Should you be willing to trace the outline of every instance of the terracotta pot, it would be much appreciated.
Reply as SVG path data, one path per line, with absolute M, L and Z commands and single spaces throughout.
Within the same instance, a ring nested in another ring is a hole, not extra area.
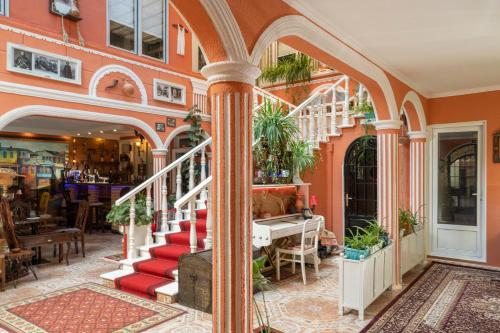
M 127 81 L 125 81 L 122 87 L 122 90 L 125 95 L 129 96 L 133 95 L 134 91 L 135 90 L 133 85 Z
M 295 203 L 295 207 L 297 212 L 302 212 L 302 210 L 304 207 L 304 203 L 301 197 L 299 196 L 297 196 Z

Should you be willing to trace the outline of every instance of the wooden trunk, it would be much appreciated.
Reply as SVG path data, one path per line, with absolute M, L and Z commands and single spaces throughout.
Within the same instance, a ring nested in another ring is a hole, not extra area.
M 212 251 L 208 250 L 192 254 L 185 254 L 180 257 L 178 269 L 179 287 L 178 300 L 179 304 L 183 305 L 208 313 L 212 313 Z

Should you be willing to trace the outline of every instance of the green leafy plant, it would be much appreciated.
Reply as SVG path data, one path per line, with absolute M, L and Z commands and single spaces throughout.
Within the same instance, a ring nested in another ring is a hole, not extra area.
M 316 157 L 310 148 L 310 144 L 301 140 L 297 140 L 290 143 L 290 147 L 292 163 L 294 176 L 294 183 L 301 183 L 300 174 L 306 170 L 313 167 L 316 161 Z
M 262 70 L 259 80 L 264 80 L 272 84 L 283 80 L 288 86 L 300 81 L 310 81 L 312 77 L 313 66 L 312 65 L 312 59 L 306 55 L 298 53 L 293 56 L 287 57 L 275 64 L 267 67 Z
M 410 233 L 415 232 L 415 228 L 418 224 L 418 216 L 417 212 L 412 212 L 411 210 L 407 209 L 399 208 L 399 223 L 400 229 L 405 230 L 405 234 L 409 234 Z
M 126 226 L 130 224 L 130 200 L 128 200 L 119 206 L 113 205 L 106 217 L 107 222 L 116 225 L 121 225 Z M 151 214 L 146 214 L 146 197 L 143 193 L 136 196 L 135 205 L 135 225 L 140 226 L 144 225 L 148 225 L 152 223 L 152 218 Z
M 252 265 L 252 273 L 253 287 L 261 292 L 264 311 L 264 314 L 258 306 L 255 300 L 255 294 L 253 303 L 259 327 L 259 333 L 270 333 L 272 332 L 269 320 L 269 316 L 266 303 L 265 295 L 265 291 L 271 289 L 270 285 L 270 281 L 262 274 L 262 269 L 264 268 L 268 258 L 267 256 L 262 256 L 258 258 L 253 260 Z
M 351 229 L 347 229 L 350 235 L 345 237 L 345 245 L 350 248 L 360 250 L 366 250 L 373 246 L 377 245 L 382 241 L 383 241 L 386 234 L 385 230 L 380 226 L 377 220 L 374 219 L 366 222 L 369 224 L 364 228 L 355 225 L 355 233 Z
M 196 104 L 190 108 L 188 113 L 186 117 L 184 118 L 184 122 L 190 123 L 190 128 L 188 133 L 188 137 L 190 141 L 191 147 L 195 147 L 203 141 L 204 137 L 204 132 L 201 126 L 202 121 L 201 116 L 201 111 Z

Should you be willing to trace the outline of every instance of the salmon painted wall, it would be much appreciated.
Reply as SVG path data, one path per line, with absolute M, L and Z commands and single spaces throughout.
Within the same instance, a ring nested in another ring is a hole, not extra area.
M 486 153 L 486 167 L 487 171 L 486 180 L 486 210 L 487 264 L 493 266 L 500 267 L 500 164 L 493 163 L 493 152 L 492 154 L 493 141 L 492 137 L 493 133 L 500 131 L 500 91 L 489 92 L 449 97 L 429 99 L 428 103 L 427 120 L 430 125 L 485 120 L 487 129 L 486 136 L 487 140 L 486 145 L 487 149 Z

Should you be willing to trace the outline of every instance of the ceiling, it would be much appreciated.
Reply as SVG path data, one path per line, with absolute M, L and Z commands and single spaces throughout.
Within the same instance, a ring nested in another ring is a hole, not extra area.
M 134 136 L 134 132 L 133 128 L 127 126 L 102 123 L 72 119 L 61 119 L 37 116 L 30 116 L 15 120 L 2 129 L 3 132 L 8 132 L 29 133 L 46 135 L 65 136 L 80 137 L 97 138 L 117 140 L 121 137 Z
M 500 1 L 496 0 L 473 1 L 469 0 L 379 0 L 375 1 L 357 0 L 283 0 L 396 77 L 427 97 L 437 97 L 500 89 Z

